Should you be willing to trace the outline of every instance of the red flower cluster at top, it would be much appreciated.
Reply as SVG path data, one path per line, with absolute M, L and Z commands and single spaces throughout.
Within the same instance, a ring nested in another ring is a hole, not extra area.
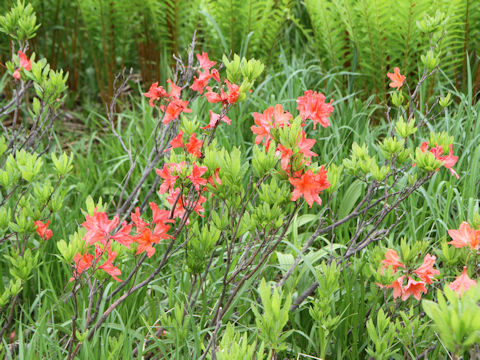
M 380 284 L 376 284 L 382 288 L 393 288 L 393 295 L 394 299 L 400 297 L 404 301 L 406 300 L 411 296 L 420 301 L 422 293 L 427 294 L 426 284 L 432 284 L 432 282 L 438 280 L 433 277 L 440 274 L 438 270 L 433 268 L 435 263 L 436 257 L 428 254 L 424 257 L 423 263 L 417 269 L 406 273 L 409 274 L 415 274 L 419 279 L 418 281 L 413 279 L 412 276 L 408 275 L 407 284 L 404 286 L 404 280 L 407 275 L 405 274 L 400 276 L 389 285 L 385 286 Z M 385 256 L 385 260 L 382 260 L 382 265 L 381 270 L 382 272 L 391 266 L 393 274 L 397 274 L 400 268 L 406 269 L 405 265 L 400 260 L 399 256 L 396 251 L 392 249 L 387 249 Z
M 423 142 L 420 148 L 422 152 L 430 151 L 434 156 L 438 160 L 442 162 L 444 167 L 450 170 L 451 174 L 455 176 L 458 180 L 459 176 L 452 167 L 458 162 L 458 156 L 453 156 L 453 147 L 454 146 L 450 145 L 449 150 L 449 154 L 444 156 L 443 155 L 444 150 L 442 146 L 437 146 L 437 145 L 429 150 L 429 146 L 428 142 Z
M 18 52 L 20 64 L 19 68 L 17 68 L 14 72 L 12 76 L 17 80 L 20 80 L 21 76 L 20 71 L 21 70 L 23 69 L 27 71 L 31 71 L 31 61 L 27 58 L 26 54 L 19 50 Z
M 166 100 L 166 107 L 164 104 L 160 105 L 160 109 L 164 114 L 163 123 L 166 124 L 174 120 L 183 112 L 188 113 L 193 110 L 187 108 L 188 104 L 188 100 L 181 100 L 181 93 L 182 89 L 176 85 L 170 80 L 170 79 L 166 81 L 170 83 L 171 90 L 168 94 L 162 86 L 158 86 L 158 82 L 153 83 L 147 93 L 143 93 L 143 95 L 150 99 L 148 104 L 152 107 L 154 107 L 154 101 L 159 100 Z
M 43 240 L 47 240 L 51 238 L 53 234 L 51 229 L 48 229 L 48 227 L 50 223 L 50 221 L 48 221 L 45 223 L 44 223 L 41 221 L 35 221 L 34 224 L 36 228 L 36 231 L 38 234 Z
M 206 52 L 196 55 L 199 63 L 198 76 L 194 76 L 194 82 L 189 88 L 203 95 L 205 88 L 206 91 L 204 95 L 208 102 L 213 103 L 221 102 L 223 107 L 235 103 L 238 99 L 240 91 L 240 87 L 235 84 L 231 84 L 226 78 L 225 81 L 227 92 L 220 86 L 220 93 L 215 92 L 208 84 L 212 78 L 219 83 L 221 83 L 220 75 L 218 69 L 211 69 L 216 65 L 216 61 L 210 61 Z M 161 111 L 165 113 L 163 123 L 167 124 L 177 118 L 182 112 L 187 113 L 192 111 L 186 107 L 188 106 L 188 100 L 181 100 L 181 94 L 182 88 L 174 84 L 170 79 L 166 81 L 170 83 L 171 91 L 167 93 L 165 89 L 156 82 L 151 85 L 149 91 L 142 94 L 149 99 L 149 105 L 154 108 L 154 101 L 163 100 L 167 103 L 160 106 Z M 218 124 L 220 120 L 230 124 L 231 122 L 224 112 L 217 114 L 210 110 L 210 123 L 201 129 L 213 128 Z
M 254 124 L 251 129 L 255 136 L 255 144 L 263 143 L 267 151 L 273 140 L 277 141 L 276 155 L 280 157 L 281 169 L 286 173 L 293 188 L 291 200 L 296 202 L 302 195 L 310 208 L 314 202 L 321 204 L 319 193 L 331 185 L 327 180 L 327 172 L 322 165 L 316 174 L 310 169 L 306 169 L 311 163 L 311 158 L 318 155 L 311 150 L 316 141 L 312 139 L 308 139 L 303 128 L 307 119 L 311 119 L 315 126 L 317 122 L 324 127 L 330 126 L 329 117 L 333 110 L 331 103 L 325 104 L 325 95 L 309 90 L 304 92 L 304 96 L 297 99 L 298 109 L 303 122 L 295 144 L 282 144 L 279 138 L 275 139 L 275 132 L 279 129 L 284 129 L 292 126 L 293 116 L 279 104 L 269 107 L 262 113 L 253 112 Z
M 387 77 L 392 81 L 389 85 L 390 87 L 395 88 L 398 90 L 402 87 L 404 82 L 406 78 L 405 76 L 400 74 L 400 69 L 397 67 L 394 68 L 394 73 L 387 73 Z
M 118 277 L 121 273 L 120 269 L 113 265 L 113 262 L 117 256 L 117 252 L 112 250 L 112 243 L 116 242 L 128 248 L 133 244 L 137 245 L 137 255 L 145 251 L 149 258 L 155 253 L 154 244 L 158 244 L 160 240 L 172 238 L 172 236 L 167 233 L 171 226 L 166 224 L 174 221 L 169 218 L 170 212 L 167 210 L 160 210 L 154 202 L 150 203 L 153 214 L 153 219 L 151 224 L 140 218 L 139 208 L 137 207 L 131 215 L 132 224 L 128 224 L 125 220 L 121 225 L 120 230 L 114 231 L 118 228 L 119 222 L 119 216 L 117 215 L 111 220 L 109 220 L 107 214 L 103 212 L 99 212 L 95 209 L 92 216 L 88 215 L 82 225 L 87 231 L 83 238 L 87 250 L 83 253 L 77 253 L 74 257 L 74 269 L 72 278 L 70 280 L 78 279 L 82 273 L 89 269 L 94 272 L 98 269 L 102 269 L 116 280 L 121 281 Z M 102 259 L 106 254 L 106 258 L 101 265 L 96 266 Z

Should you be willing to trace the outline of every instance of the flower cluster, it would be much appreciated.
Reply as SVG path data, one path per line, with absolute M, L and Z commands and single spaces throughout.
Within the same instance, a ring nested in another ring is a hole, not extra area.
M 462 222 L 460 225 L 458 230 L 454 229 L 450 229 L 448 232 L 449 235 L 453 240 L 447 243 L 452 245 L 456 248 L 462 248 L 466 247 L 470 249 L 470 251 L 477 251 L 479 247 L 480 241 L 480 230 L 476 230 L 471 227 L 467 222 Z M 470 279 L 468 275 L 466 266 L 464 266 L 462 274 L 457 277 L 454 281 L 449 284 L 449 287 L 456 292 L 461 296 L 463 292 L 467 290 L 471 287 L 477 284 L 475 280 Z
M 163 87 L 158 85 L 158 82 L 153 83 L 150 87 L 149 91 L 142 94 L 149 99 L 149 105 L 154 108 L 154 101 L 160 100 L 166 102 L 160 105 L 160 109 L 164 114 L 163 123 L 166 124 L 176 119 L 182 112 L 187 113 L 191 112 L 192 110 L 187 108 L 188 104 L 188 100 L 182 100 L 181 97 L 182 88 L 176 85 L 170 80 L 170 79 L 166 81 L 170 84 L 171 89 L 168 93 Z
M 193 211 L 203 217 L 204 209 L 202 205 L 207 199 L 203 196 L 203 192 L 208 191 L 206 187 L 207 183 L 214 187 L 221 184 L 221 180 L 219 176 L 219 169 L 217 168 L 212 176 L 207 178 L 205 175 L 209 169 L 205 166 L 198 166 L 195 162 L 190 165 L 185 161 L 177 163 L 166 163 L 162 169 L 156 169 L 157 174 L 164 180 L 159 189 L 160 194 L 168 193 L 167 200 L 172 207 L 171 214 L 171 218 L 182 218 L 187 210 Z M 191 185 L 195 191 L 190 191 Z
M 328 118 L 333 110 L 332 101 L 325 103 L 325 95 L 309 90 L 304 92 L 304 96 L 297 99 L 300 120 L 296 121 L 290 113 L 284 110 L 280 104 L 268 108 L 262 113 L 253 112 L 254 124 L 251 129 L 255 136 L 255 144 L 263 143 L 264 147 L 268 150 L 273 141 L 277 144 L 276 153 L 279 158 L 282 171 L 286 174 L 293 189 L 291 200 L 296 202 L 302 195 L 310 208 L 314 202 L 321 204 L 319 193 L 330 186 L 326 176 L 327 172 L 323 166 L 316 172 L 306 168 L 311 165 L 311 159 L 318 155 L 311 150 L 316 141 L 307 137 L 304 129 L 306 119 L 312 120 L 315 128 L 316 122 L 325 127 L 331 126 Z
M 153 219 L 151 223 L 146 221 L 141 218 L 139 208 L 136 208 L 134 213 L 131 214 L 131 225 L 124 221 L 119 228 L 119 217 L 117 214 L 111 221 L 105 212 L 99 212 L 96 208 L 91 216 L 87 214 L 82 225 L 87 231 L 83 238 L 85 251 L 75 254 L 74 259 L 74 269 L 72 278 L 69 280 L 79 279 L 80 275 L 88 269 L 92 269 L 93 274 L 98 268 L 104 271 L 117 281 L 121 281 L 118 277 L 121 273 L 120 269 L 113 264 L 113 262 L 117 256 L 117 252 L 113 250 L 113 243 L 115 242 L 129 249 L 132 244 L 136 244 L 136 253 L 139 254 L 145 252 L 149 258 L 155 253 L 154 244 L 158 244 L 160 240 L 172 238 L 173 237 L 167 233 L 171 226 L 167 224 L 174 221 L 169 218 L 170 212 L 166 210 L 160 210 L 154 202 L 150 203 L 153 214 Z M 102 265 L 97 265 L 103 260 Z
M 450 143 L 449 148 L 449 155 L 443 155 L 444 151 L 443 147 L 441 145 L 437 145 L 429 149 L 429 143 L 424 141 L 421 145 L 420 150 L 424 153 L 429 151 L 433 154 L 435 158 L 443 163 L 442 165 L 446 168 L 449 169 L 452 175 L 456 176 L 458 180 L 459 176 L 453 168 L 453 166 L 458 162 L 458 156 L 454 156 L 453 151 L 453 147 Z M 435 170 L 438 171 L 438 169 Z
M 434 275 L 438 275 L 441 273 L 438 270 L 433 268 L 435 263 L 436 257 L 429 254 L 425 255 L 423 262 L 417 269 L 407 269 L 405 265 L 400 260 L 398 253 L 392 249 L 388 249 L 385 254 L 385 258 L 382 262 L 381 272 L 382 272 L 391 267 L 393 274 L 400 274 L 399 268 L 403 268 L 402 275 L 397 278 L 390 284 L 385 286 L 381 284 L 376 284 L 382 288 L 392 288 L 394 299 L 401 297 L 403 301 L 407 300 L 411 295 L 418 300 L 420 300 L 422 295 L 427 293 L 426 284 L 432 284 L 435 280 Z M 413 279 L 414 274 L 419 280 Z M 407 276 L 407 281 L 406 286 L 404 283 Z

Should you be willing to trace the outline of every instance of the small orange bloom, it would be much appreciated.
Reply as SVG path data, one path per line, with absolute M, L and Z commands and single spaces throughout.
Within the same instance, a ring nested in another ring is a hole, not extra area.
M 406 268 L 404 264 L 400 262 L 398 253 L 394 250 L 392 249 L 388 249 L 385 254 L 385 260 L 382 260 L 382 265 L 383 263 L 381 270 L 382 272 L 390 266 L 392 267 L 392 270 L 394 274 L 396 272 L 398 267 Z
M 405 76 L 400 74 L 400 69 L 397 67 L 394 68 L 394 73 L 387 73 L 387 77 L 393 81 L 388 85 L 393 88 L 397 88 L 398 91 L 402 86 L 405 80 Z
M 461 297 L 463 292 L 468 290 L 471 287 L 477 285 L 476 281 L 469 278 L 467 271 L 466 266 L 464 266 L 462 274 L 457 277 L 455 281 L 451 282 L 448 286 L 454 291 L 458 293 L 459 297 L 460 295 Z
M 48 221 L 45 223 L 44 223 L 40 221 L 35 221 L 34 223 L 36 227 L 36 231 L 41 238 L 45 240 L 47 240 L 51 238 L 53 234 L 52 231 L 53 230 L 48 229 L 48 227 L 50 223 L 50 221 Z
M 418 269 L 414 271 L 415 275 L 416 273 L 420 279 L 424 281 L 428 284 L 430 284 L 435 280 L 437 280 L 432 276 L 435 275 L 439 275 L 440 273 L 438 270 L 433 268 L 434 262 L 435 264 L 436 257 L 429 254 L 426 254 L 422 264 Z
M 453 229 L 448 231 L 448 233 L 453 240 L 453 241 L 447 243 L 452 245 L 457 248 L 460 248 L 468 246 L 472 249 L 478 249 L 480 241 L 479 231 L 474 230 L 467 222 L 462 222 L 458 230 Z
M 327 179 L 327 172 L 322 165 L 317 174 L 313 173 L 313 171 L 309 169 L 302 175 L 298 178 L 289 178 L 290 183 L 294 186 L 294 190 L 291 197 L 291 201 L 295 201 L 302 196 L 304 196 L 306 202 L 308 203 L 309 207 L 312 207 L 314 201 L 321 205 L 321 200 L 318 194 L 330 186 L 330 184 Z
M 422 281 L 416 281 L 409 277 L 408 280 L 407 284 L 403 289 L 402 299 L 403 301 L 407 300 L 410 296 L 410 295 L 414 296 L 417 300 L 421 300 L 421 295 L 422 293 L 426 294 L 427 292 L 426 288 L 425 287 L 425 283 Z

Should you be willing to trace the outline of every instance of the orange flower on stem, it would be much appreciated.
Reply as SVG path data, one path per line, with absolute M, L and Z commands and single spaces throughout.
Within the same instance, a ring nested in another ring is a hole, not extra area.
M 40 221 L 35 221 L 34 223 L 36 227 L 36 231 L 40 237 L 44 240 L 49 240 L 52 236 L 53 234 L 51 229 L 48 229 L 48 227 L 50 223 L 50 221 L 48 221 L 45 223 L 44 223 Z
M 291 201 L 295 201 L 302 196 L 304 197 L 309 207 L 312 207 L 314 201 L 320 205 L 322 204 L 321 200 L 319 196 L 320 192 L 328 188 L 330 184 L 327 179 L 327 172 L 322 165 L 317 174 L 313 173 L 311 169 L 308 170 L 302 175 L 298 178 L 294 178 L 290 177 L 289 180 L 294 189 L 292 194 Z
M 438 270 L 433 268 L 434 262 L 435 264 L 436 257 L 429 254 L 427 254 L 424 258 L 422 265 L 417 269 L 414 272 L 419 278 L 428 284 L 431 284 L 432 282 L 438 280 L 433 277 L 435 275 L 439 275 L 440 273 Z
M 457 277 L 455 281 L 451 282 L 448 286 L 454 291 L 461 297 L 463 293 L 463 292 L 467 291 L 470 287 L 475 286 L 477 285 L 476 281 L 468 277 L 466 266 L 464 266 L 462 273 L 462 274 Z
M 392 82 L 388 85 L 393 88 L 397 88 L 398 91 L 402 86 L 406 78 L 405 77 L 405 76 L 400 74 L 400 69 L 397 67 L 394 68 L 394 73 L 387 73 L 387 76 Z
M 323 127 L 327 127 L 331 125 L 328 118 L 335 108 L 331 105 L 333 101 L 332 99 L 329 103 L 325 103 L 325 95 L 321 93 L 313 92 L 312 90 L 304 91 L 304 96 L 297 99 L 297 108 L 303 120 L 311 119 L 313 122 L 313 127 L 315 130 L 317 122 Z
M 447 244 L 450 244 L 457 248 L 460 248 L 469 246 L 473 250 L 477 250 L 479 246 L 480 240 L 480 230 L 475 230 L 466 222 L 462 222 L 458 230 L 453 229 L 448 231 L 448 233 L 453 240 Z
M 402 299 L 404 301 L 408 299 L 411 295 L 417 299 L 417 300 L 421 300 L 421 295 L 422 293 L 426 294 L 427 292 L 426 288 L 425 287 L 425 282 L 421 281 L 416 281 L 409 277 L 408 280 L 407 285 L 403 288 Z
M 393 273 L 395 273 L 396 272 L 398 267 L 406 268 L 405 267 L 405 265 L 401 262 L 400 262 L 398 253 L 394 250 L 392 249 L 388 249 L 385 254 L 385 260 L 382 260 L 382 264 L 381 270 L 382 272 L 386 269 L 391 266 L 392 268 Z

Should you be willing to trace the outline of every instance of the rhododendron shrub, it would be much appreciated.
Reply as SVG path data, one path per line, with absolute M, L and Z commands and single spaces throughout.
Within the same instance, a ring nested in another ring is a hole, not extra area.
M 306 211 L 319 213 L 319 223 L 277 281 L 277 286 L 295 287 L 291 280 L 299 276 L 302 259 L 319 236 L 336 233 L 344 224 L 355 221 L 356 226 L 347 243 L 331 252 L 330 265 L 324 264 L 321 275 L 308 287 L 294 295 L 282 293 L 290 311 L 294 311 L 313 293 L 327 301 L 316 301 L 311 311 L 312 317 L 327 324 L 315 330 L 321 338 L 321 356 L 329 354 L 329 338 L 341 322 L 341 316 L 331 307 L 341 289 L 333 281 L 323 282 L 322 275 L 337 279 L 341 268 L 372 244 L 388 237 L 405 214 L 400 206 L 408 197 L 438 173 L 447 169 L 456 179 L 459 175 L 454 169 L 458 159 L 452 137 L 446 133 L 426 133 L 409 111 L 399 111 L 396 119 L 390 119 L 390 130 L 375 143 L 353 143 L 349 158 L 337 160 L 325 158 L 318 149 L 318 139 L 335 125 L 335 98 L 316 90 L 305 90 L 297 96 L 295 109 L 288 111 L 282 104 L 272 103 L 252 113 L 250 130 L 253 149 L 249 157 L 238 148 L 221 146 L 219 127 L 226 128 L 239 121 L 228 112 L 247 98 L 263 67 L 259 62 L 234 56 L 232 60 L 224 58 L 223 66 L 203 52 L 195 54 L 192 45 L 186 67 L 178 58 L 180 71 L 165 87 L 154 82 L 143 95 L 156 119 L 155 142 L 139 182 L 132 187 L 124 183 L 115 214 L 109 215 L 102 203 L 88 202 L 84 220 L 70 243 L 58 242 L 59 249 L 70 268 L 71 297 L 76 300 L 84 287 L 88 287 L 89 301 L 85 309 L 87 317 L 81 324 L 77 321 L 80 311 L 77 304 L 72 321 L 73 330 L 67 351 L 72 359 L 81 348 L 83 339 L 90 340 L 115 310 L 132 294 L 150 285 L 171 263 L 176 254 L 183 254 L 180 268 L 190 276 L 190 291 L 175 305 L 173 314 L 164 313 L 152 323 L 165 338 L 175 339 L 177 346 L 186 326 L 183 319 L 198 330 L 209 328 L 200 357 L 214 356 L 223 322 L 230 318 L 239 295 L 262 274 L 268 263 L 286 239 L 296 218 Z M 377 289 L 398 303 L 409 304 L 430 295 L 430 290 L 442 277 L 436 255 L 425 248 L 410 248 L 404 244 L 399 254 L 393 247 L 384 251 L 377 275 Z M 268 318 L 256 311 L 260 338 L 270 345 L 272 358 L 283 347 L 285 319 Z M 347 213 L 339 213 L 331 201 L 347 179 L 355 179 L 362 195 Z M 198 321 L 186 314 L 192 309 L 200 311 L 205 292 L 214 299 L 208 316 Z M 132 149 L 115 128 L 112 103 L 108 120 L 129 159 L 133 159 Z M 406 85 L 406 78 L 395 74 L 395 91 Z M 153 189 L 145 189 L 143 184 L 150 175 L 154 178 Z M 105 309 L 99 312 L 94 305 L 105 302 Z M 104 295 L 105 283 L 113 283 L 108 293 Z M 371 352 L 382 350 L 381 340 Z M 264 288 L 263 302 L 270 301 Z M 127 83 L 128 76 L 123 78 L 120 89 Z M 212 271 L 222 276 L 212 279 Z M 131 173 L 137 164 L 131 160 Z M 403 324 L 398 331 L 407 331 Z
M 462 203 L 449 200 L 447 208 L 436 211 L 431 187 L 440 183 L 450 199 L 454 187 L 469 175 L 462 166 L 462 146 L 452 133 L 439 131 L 435 123 L 448 117 L 449 96 L 442 96 L 430 78 L 437 69 L 431 54 L 425 58 L 425 74 L 417 81 L 399 64 L 386 62 L 385 81 L 391 96 L 384 105 L 385 118 L 361 136 L 356 131 L 367 126 L 368 116 L 349 111 L 360 105 L 326 85 L 301 79 L 287 98 L 264 92 L 259 84 L 264 67 L 258 60 L 232 56 L 214 60 L 194 40 L 185 56 L 176 56 L 176 69 L 167 80 L 144 84 L 141 93 L 131 95 L 144 118 L 131 117 L 132 129 L 148 128 L 147 138 L 138 140 L 124 128 L 118 100 L 129 86 L 132 73 L 123 72 L 116 77 L 112 100 L 106 110 L 106 120 L 119 153 L 100 166 L 112 166 L 122 180 L 105 180 L 113 189 L 98 189 L 104 197 L 88 196 L 83 209 L 61 212 L 64 180 L 75 164 L 69 155 L 48 155 L 46 139 L 63 97 L 62 72 L 51 72 L 43 60 L 37 61 L 23 37 L 13 50 L 6 77 L 16 97 L 0 108 L 16 125 L 6 127 L 0 142 L 0 268 L 0 325 L 2 344 L 0 354 L 14 357 L 31 348 L 14 339 L 21 329 L 23 338 L 52 338 L 57 357 L 71 359 L 94 356 L 135 358 L 262 359 L 296 358 L 302 355 L 318 358 L 435 358 L 447 354 L 457 359 L 468 351 L 472 357 L 478 353 L 478 252 L 480 240 L 480 217 L 455 218 Z M 59 270 L 54 283 L 38 269 L 46 263 Z M 36 304 L 53 304 L 46 312 L 36 311 L 30 299 Z M 1 18 L 2 29 L 7 29 L 13 17 Z M 236 147 L 236 129 L 243 129 L 240 146 Z M 21 4 L 16 14 L 31 14 Z M 473 199 L 468 214 L 478 210 Z

